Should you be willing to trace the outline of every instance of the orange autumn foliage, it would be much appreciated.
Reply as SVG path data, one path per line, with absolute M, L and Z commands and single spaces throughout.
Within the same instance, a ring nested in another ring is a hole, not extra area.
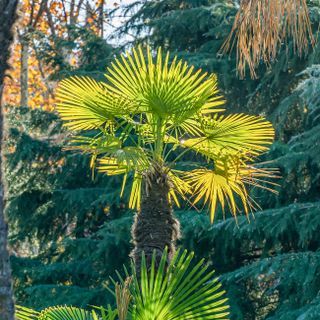
M 64 38 L 68 37 L 68 32 L 67 27 L 70 25 L 80 25 L 85 26 L 96 33 L 99 32 L 97 25 L 97 17 L 96 13 L 103 0 L 100 0 L 93 4 L 93 8 L 90 8 L 89 12 L 83 0 L 72 0 L 69 2 L 62 0 L 22 0 L 20 6 L 20 18 L 16 26 L 16 39 L 12 47 L 12 53 L 10 61 L 11 68 L 5 81 L 5 86 L 3 99 L 5 104 L 15 106 L 19 106 L 21 101 L 21 60 L 22 38 L 27 36 L 28 40 L 28 106 L 32 108 L 42 108 L 46 110 L 53 110 L 54 100 L 54 94 L 56 83 L 50 78 L 56 70 L 50 65 L 48 65 L 38 57 L 37 48 L 38 43 L 36 37 L 34 37 L 34 32 L 39 32 L 45 35 L 50 39 L 54 37 L 59 37 Z M 79 52 L 72 52 L 72 54 L 66 58 L 69 65 L 76 68 L 78 63 Z M 53 47 L 54 43 L 50 40 Z

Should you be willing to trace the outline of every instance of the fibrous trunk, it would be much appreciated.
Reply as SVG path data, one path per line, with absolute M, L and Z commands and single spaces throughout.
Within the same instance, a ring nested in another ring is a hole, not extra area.
M 174 218 L 172 207 L 169 201 L 168 195 L 170 188 L 170 182 L 167 173 L 160 167 L 154 167 L 144 175 L 142 197 L 140 212 L 136 213 L 134 224 L 132 228 L 132 235 L 134 247 L 131 256 L 135 263 L 138 275 L 140 274 L 141 260 L 143 251 L 146 257 L 147 267 L 150 267 L 152 256 L 155 252 L 156 261 L 156 265 L 159 261 L 166 246 L 168 250 L 168 260 L 174 255 L 176 242 L 180 235 L 180 226 L 178 220 Z

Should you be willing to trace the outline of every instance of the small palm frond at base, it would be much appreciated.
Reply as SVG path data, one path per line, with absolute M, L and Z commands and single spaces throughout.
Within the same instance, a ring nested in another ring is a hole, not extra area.
M 198 264 L 193 261 L 194 254 L 186 251 L 176 253 L 169 264 L 167 264 L 168 258 L 167 250 L 165 250 L 158 265 L 156 262 L 156 255 L 152 257 L 151 267 L 148 268 L 144 254 L 142 256 L 141 274 L 138 275 L 134 265 L 132 265 L 133 274 L 132 279 L 132 283 L 129 288 L 132 298 L 132 303 L 129 310 L 131 319 L 140 320 L 156 320 L 217 319 L 229 319 L 229 307 L 227 303 L 228 299 L 225 296 L 225 291 L 221 289 L 221 285 L 216 277 L 214 277 L 214 271 L 209 271 L 207 266 L 202 259 Z M 121 282 L 126 281 L 119 276 Z M 129 275 L 128 270 L 125 275 Z
M 15 315 L 16 320 L 37 320 L 40 314 L 40 313 L 32 309 L 25 307 L 17 305 L 15 307 L 16 310 Z
M 40 312 L 24 307 L 20 306 L 16 306 L 16 320 L 115 320 L 116 318 L 117 312 L 113 310 L 109 307 L 108 309 L 100 308 L 96 308 L 100 312 L 92 310 L 91 311 L 75 307 L 67 306 L 58 306 L 50 307 L 45 309 Z

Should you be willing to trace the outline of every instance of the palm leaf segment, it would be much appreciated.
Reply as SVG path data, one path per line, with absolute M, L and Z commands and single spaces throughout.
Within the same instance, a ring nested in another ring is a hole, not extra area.
M 66 126 L 77 132 L 71 147 L 92 154 L 92 167 L 97 165 L 98 170 L 109 175 L 124 174 L 124 186 L 129 177 L 133 178 L 132 189 L 129 204 L 131 208 L 139 208 L 141 187 L 144 174 L 154 163 L 160 163 L 169 172 L 172 183 L 169 198 L 178 203 L 178 195 L 185 197 L 194 195 L 194 203 L 201 201 L 209 204 L 211 220 L 213 220 L 217 203 L 221 204 L 223 209 L 227 204 L 234 215 L 237 209 L 235 199 L 239 198 L 246 213 L 253 207 L 253 203 L 248 196 L 245 184 L 249 183 L 259 186 L 262 177 L 270 176 L 271 172 L 259 170 L 252 166 L 255 157 L 266 151 L 273 140 L 274 132 L 272 125 L 261 117 L 238 114 L 224 116 L 219 108 L 224 102 L 222 97 L 218 94 L 216 77 L 191 68 L 184 62 L 175 58 L 171 62 L 169 53 L 163 54 L 160 48 L 154 55 L 149 47 L 145 50 L 140 47 L 122 55 L 107 69 L 106 82 L 98 82 L 87 77 L 75 77 L 62 81 L 57 94 L 58 100 L 57 109 Z M 187 151 L 201 154 L 207 161 L 207 165 L 195 170 L 182 172 L 174 170 L 173 166 Z M 172 162 L 168 163 L 168 159 L 180 150 L 181 154 Z M 82 134 L 90 129 L 94 134 Z

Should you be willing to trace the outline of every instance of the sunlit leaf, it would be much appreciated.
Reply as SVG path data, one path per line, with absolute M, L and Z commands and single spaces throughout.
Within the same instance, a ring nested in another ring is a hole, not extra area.
M 132 319 L 139 320 L 152 320 L 154 319 L 163 320 L 204 319 L 229 319 L 229 307 L 227 303 L 228 299 L 225 296 L 225 291 L 221 289 L 221 285 L 216 277 L 214 277 L 214 271 L 209 271 L 207 266 L 202 259 L 199 263 L 194 263 L 193 258 L 194 254 L 186 251 L 176 253 L 167 267 L 167 250 L 165 250 L 160 261 L 156 264 L 154 255 L 149 270 L 147 267 L 145 256 L 142 254 L 141 273 L 138 275 L 134 265 L 132 265 L 133 275 L 133 279 L 132 284 L 129 288 L 132 296 L 132 304 L 129 310 Z
M 243 166 L 243 164 L 238 162 L 233 159 L 229 159 L 225 158 L 224 161 L 215 161 L 215 167 L 211 169 L 205 168 L 196 169 L 185 173 L 185 180 L 191 185 L 193 189 L 194 198 L 193 202 L 195 205 L 201 201 L 208 205 L 210 213 L 211 222 L 213 222 L 215 217 L 216 209 L 218 203 L 221 205 L 223 212 L 227 206 L 236 218 L 236 213 L 241 210 L 237 206 L 236 198 L 239 199 L 246 214 L 251 210 L 256 209 L 254 204 L 249 196 L 246 185 L 252 185 L 258 187 L 265 188 L 271 191 L 274 191 L 274 183 L 266 181 L 265 179 L 276 177 L 276 173 L 271 170 L 265 170 L 256 168 L 252 166 Z M 267 183 L 265 187 L 263 183 Z

